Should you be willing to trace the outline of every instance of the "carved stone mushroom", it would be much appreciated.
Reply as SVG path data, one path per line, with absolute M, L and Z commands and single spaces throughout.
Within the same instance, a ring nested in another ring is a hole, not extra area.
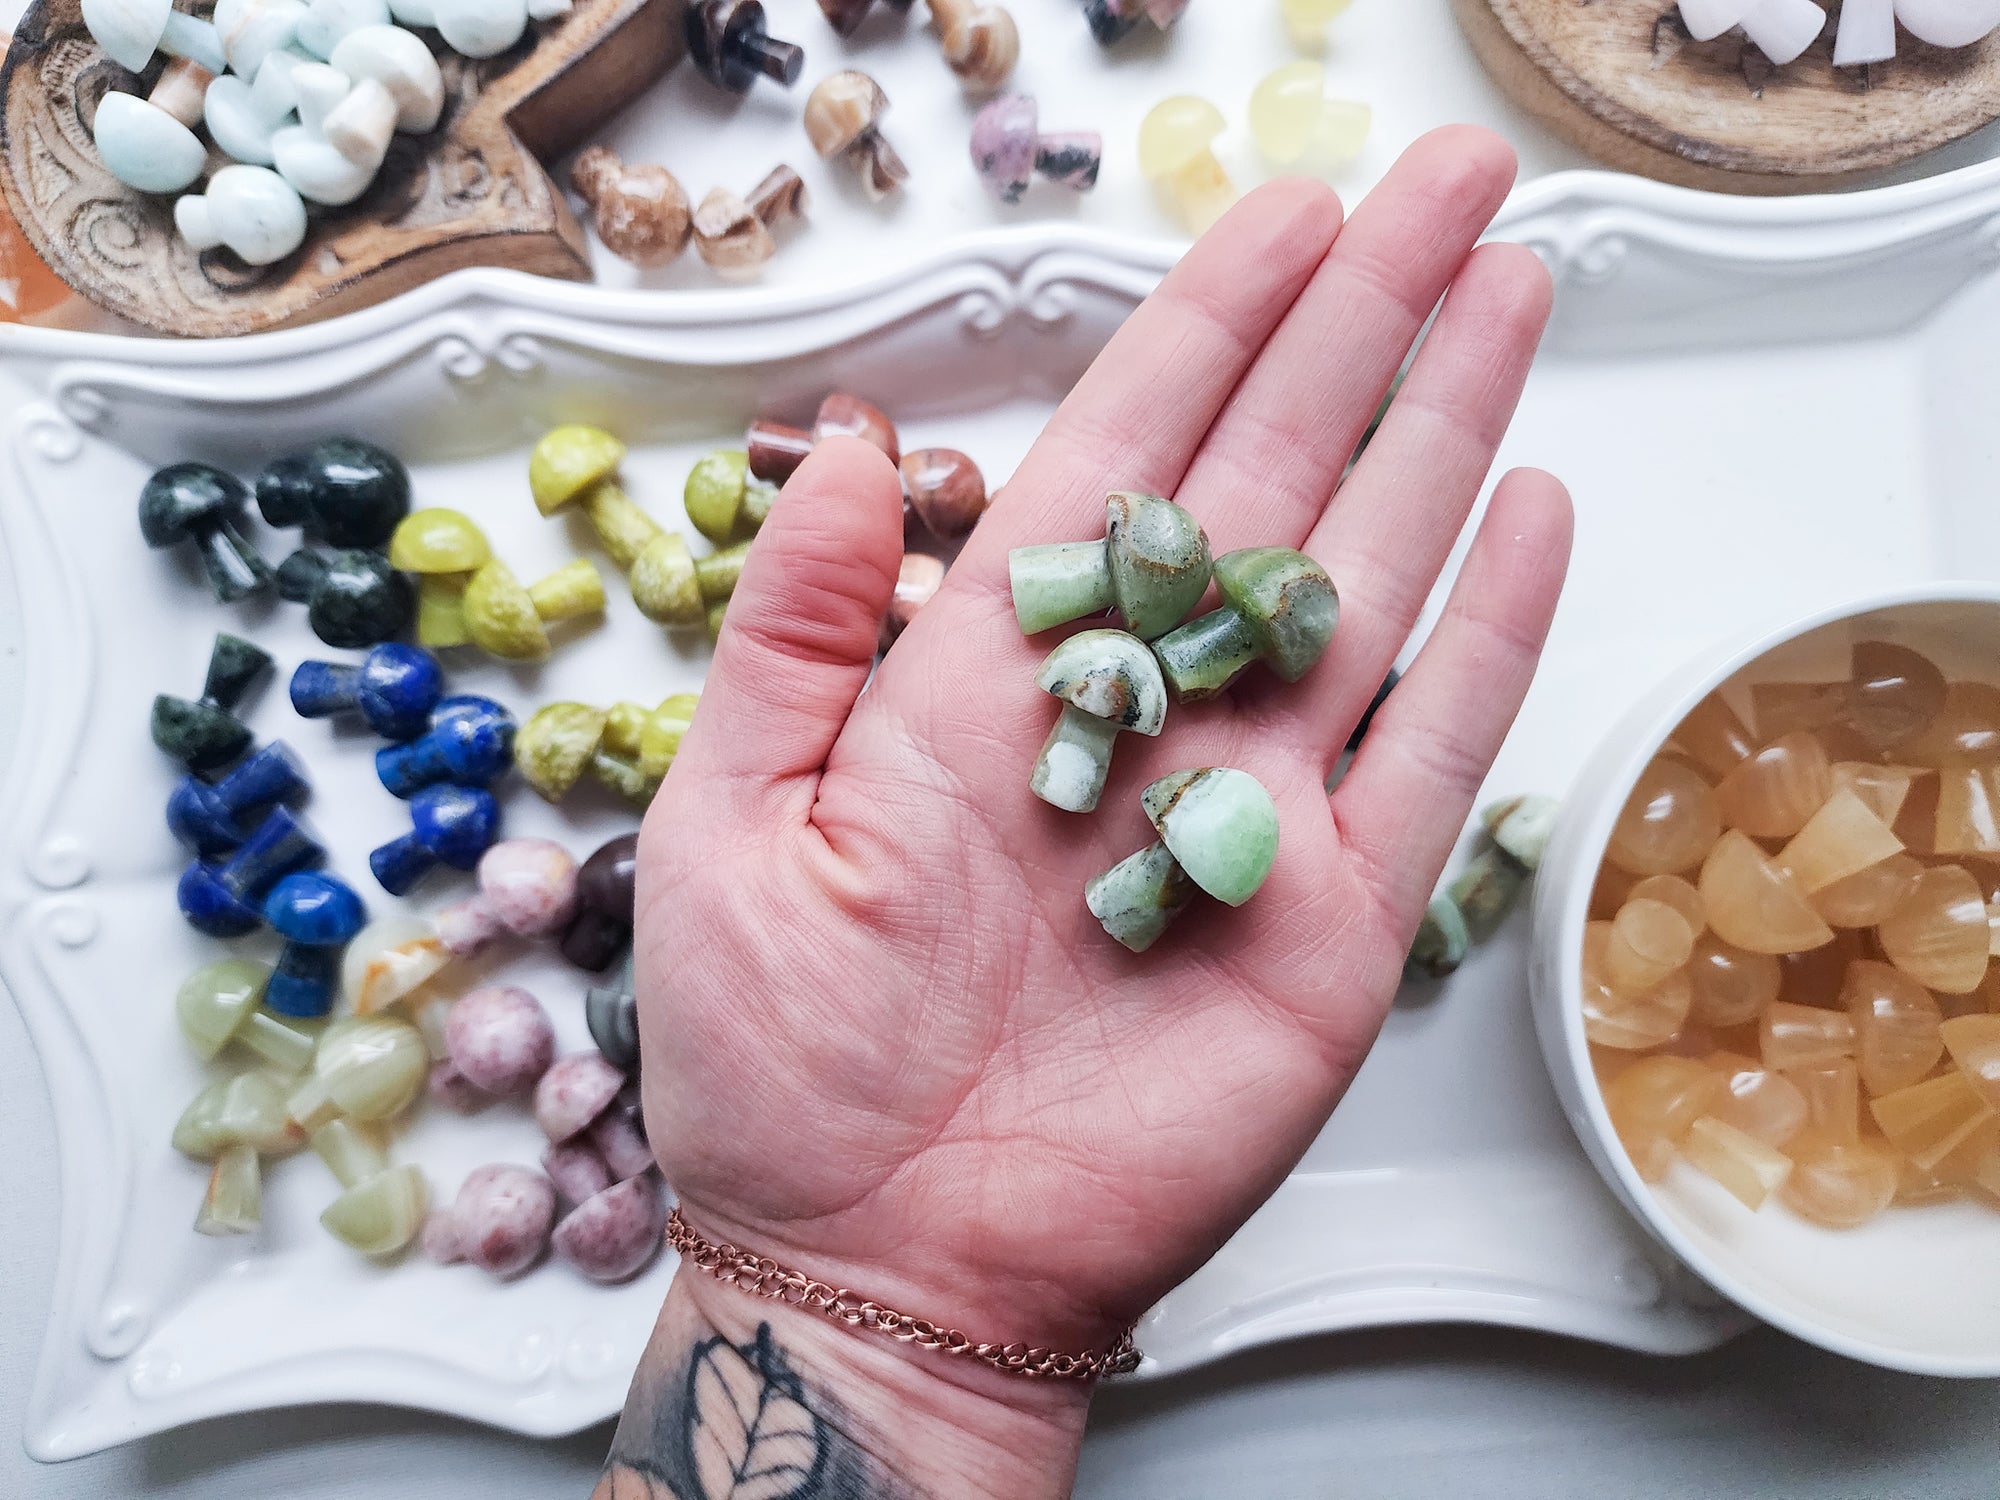
M 908 168 L 880 131 L 879 124 L 888 107 L 888 98 L 874 78 L 855 70 L 846 70 L 823 80 L 809 97 L 805 112 L 805 127 L 816 152 L 825 160 L 848 160 L 859 174 L 863 191 L 870 200 L 879 202 L 909 177 Z
M 672 173 L 658 164 L 627 164 L 602 145 L 583 150 L 571 167 L 570 183 L 592 212 L 594 226 L 601 241 L 611 253 L 642 267 L 665 265 L 685 250 L 692 226 L 687 193 Z
M 1024 634 L 1032 635 L 1075 619 L 1115 608 L 1129 632 L 1145 641 L 1164 634 L 1181 621 L 1207 588 L 1211 568 L 1208 538 L 1190 513 L 1162 497 L 1135 492 L 1116 492 L 1108 496 L 1106 534 L 1099 540 L 1015 548 L 1009 555 L 1010 583 L 1018 621 Z
M 1166 688 L 1152 654 L 1143 641 L 1122 631 L 1104 629 L 1081 632 L 1062 643 L 1046 658 L 1037 676 L 1037 685 L 1064 704 L 1031 775 L 1030 789 L 1038 798 L 1068 812 L 1090 812 L 1096 808 L 1107 778 L 1115 737 L 1125 729 L 1155 738 L 1161 732 L 1167 707 Z
M 1265 547 L 1238 550 L 1216 560 L 1212 571 L 1224 605 L 1156 640 L 1153 647 L 1177 701 L 1195 701 L 1220 694 L 1253 663 L 1262 659 L 1284 682 L 1297 682 L 1323 654 L 1338 622 L 1338 596 L 1332 581 L 1320 564 L 1291 548 Z
M 1142 806 L 1161 839 L 1096 877 L 1086 885 L 1086 904 L 1112 937 L 1133 952 L 1145 952 L 1188 904 L 1198 889 L 1232 906 L 1241 906 L 1261 887 L 1275 858 L 1279 834 L 1277 810 L 1267 791 L 1249 774 L 1228 767 L 1178 771 L 1151 784 L 1142 795 Z
M 806 200 L 804 184 L 795 170 L 781 164 L 760 182 L 747 199 L 720 187 L 711 190 L 693 214 L 692 229 L 696 250 L 704 262 L 725 277 L 735 279 L 753 278 L 778 248 L 772 231 L 803 216 Z

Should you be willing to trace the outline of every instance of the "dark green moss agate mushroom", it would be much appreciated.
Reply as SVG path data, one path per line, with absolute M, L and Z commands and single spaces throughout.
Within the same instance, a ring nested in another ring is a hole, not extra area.
M 1332 637 L 1338 616 L 1338 593 L 1326 571 L 1306 555 L 1289 548 L 1261 547 L 1230 552 L 1214 562 L 1213 574 L 1223 605 L 1153 642 L 1167 683 L 1179 702 L 1197 701 L 1219 695 L 1253 663 L 1262 659 L 1283 681 L 1296 682 L 1320 659 Z
M 315 634 L 329 646 L 346 649 L 365 648 L 403 636 L 415 620 L 416 592 L 409 578 L 393 569 L 384 554 L 366 549 L 335 549 L 322 553 L 303 547 L 287 558 L 278 571 L 279 592 L 285 599 L 308 606 L 308 621 Z
M 166 466 L 153 474 L 142 489 L 138 509 L 142 537 L 151 548 L 165 549 L 190 541 L 198 548 L 211 591 L 218 602 L 229 603 L 270 588 L 273 576 L 268 563 L 237 529 L 252 495 L 251 489 L 235 476 L 209 465 L 190 462 Z
M 255 682 L 272 666 L 272 658 L 249 641 L 223 632 L 214 639 L 201 697 L 196 701 L 162 693 L 153 700 L 150 733 L 157 747 L 193 771 L 211 770 L 233 761 L 251 745 L 251 732 L 234 713 Z
M 1108 496 L 1106 534 L 1099 540 L 1016 548 L 1010 553 L 1009 568 L 1013 599 L 1021 629 L 1029 636 L 1069 621 L 1115 609 L 1128 633 L 1148 641 L 1172 629 L 1196 604 L 1207 587 L 1211 562 L 1208 538 L 1190 513 L 1159 496 L 1119 491 Z
M 276 459 L 257 478 L 255 490 L 259 510 L 269 526 L 302 529 L 307 536 L 341 548 L 378 548 L 385 545 L 410 508 L 411 485 L 407 469 L 396 456 L 375 445 L 353 437 L 333 437 L 308 450 Z

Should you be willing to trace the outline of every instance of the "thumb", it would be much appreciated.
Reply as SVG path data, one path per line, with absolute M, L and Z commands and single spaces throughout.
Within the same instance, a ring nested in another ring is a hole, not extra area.
M 903 527 L 900 480 L 883 452 L 858 438 L 838 437 L 821 441 L 784 487 L 752 547 L 733 593 L 697 714 L 676 761 L 672 780 L 705 800 L 722 796 L 747 818 L 806 822 L 822 770 L 872 667 L 883 617 L 891 601 L 902 556 Z

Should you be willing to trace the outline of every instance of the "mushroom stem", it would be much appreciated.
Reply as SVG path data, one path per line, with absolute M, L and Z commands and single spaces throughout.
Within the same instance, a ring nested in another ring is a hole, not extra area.
M 1155 842 L 1094 877 L 1085 887 L 1086 906 L 1115 940 L 1136 954 L 1148 950 L 1192 900 L 1197 888 L 1162 840 Z
M 389 1163 L 385 1152 L 371 1137 L 348 1120 L 336 1116 L 310 1132 L 310 1147 L 322 1160 L 342 1187 L 350 1188 L 387 1170 Z
M 1013 600 L 1022 632 L 1031 635 L 1071 620 L 1108 611 L 1114 603 L 1113 583 L 1102 539 L 1083 542 L 1048 544 L 1014 549 L 1009 559 Z
M 1193 620 L 1152 643 L 1169 687 L 1181 702 L 1190 702 L 1216 696 L 1263 653 L 1240 612 L 1227 606 Z
M 261 1225 L 261 1169 L 257 1150 L 253 1145 L 239 1143 L 225 1148 L 215 1157 L 208 1185 L 194 1224 L 196 1232 L 211 1236 L 223 1236 L 255 1232 Z
M 800 46 L 770 37 L 766 32 L 742 32 L 736 45 L 743 59 L 765 76 L 788 87 L 797 81 L 803 66 L 805 52 Z
M 662 530 L 659 524 L 628 497 L 615 481 L 607 479 L 594 484 L 582 500 L 582 510 L 620 570 L 628 570 L 643 550 Z
M 1107 778 L 1115 739 L 1125 726 L 1121 722 L 1086 712 L 1066 703 L 1043 747 L 1030 779 L 1030 789 L 1037 797 L 1067 812 L 1090 812 L 1096 808 Z

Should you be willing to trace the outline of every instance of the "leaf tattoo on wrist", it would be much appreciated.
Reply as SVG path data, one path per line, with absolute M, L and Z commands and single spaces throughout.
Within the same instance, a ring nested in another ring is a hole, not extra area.
M 803 1379 L 774 1341 L 767 1321 L 749 1344 L 736 1345 L 721 1335 L 696 1343 L 679 1378 L 661 1378 L 641 1367 L 593 1500 L 892 1500 L 905 1492 L 885 1479 L 858 1444 L 814 1406 Z

